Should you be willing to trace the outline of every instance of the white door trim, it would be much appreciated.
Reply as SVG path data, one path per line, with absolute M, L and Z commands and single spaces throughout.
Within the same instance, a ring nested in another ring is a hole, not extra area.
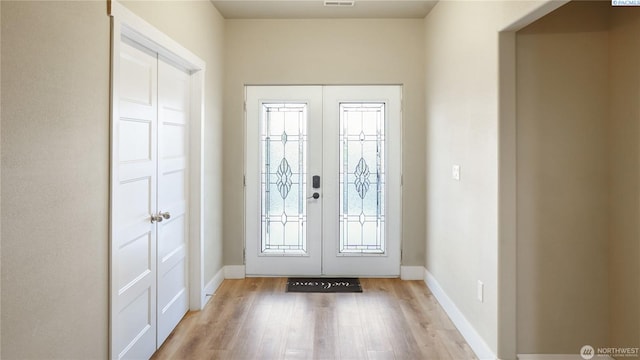
M 110 332 L 110 358 L 118 355 L 113 353 L 114 330 L 114 292 L 118 290 L 113 288 L 112 282 L 114 278 L 111 256 L 113 249 L 113 187 L 116 182 L 113 178 L 113 159 L 115 159 L 113 139 L 114 125 L 119 117 L 118 101 L 119 97 L 119 64 L 120 44 L 123 36 L 157 53 L 163 60 L 188 70 L 191 77 L 191 101 L 190 156 L 189 164 L 190 174 L 190 189 L 189 256 L 190 310 L 201 310 L 206 301 L 203 266 L 203 222 L 204 211 L 202 199 L 203 195 L 203 133 L 204 111 L 204 84 L 206 64 L 203 60 L 133 13 L 116 0 L 110 0 L 108 4 L 108 13 L 111 18 L 111 118 L 110 202 L 110 267 L 109 271 L 110 281 L 110 318 L 109 322 Z

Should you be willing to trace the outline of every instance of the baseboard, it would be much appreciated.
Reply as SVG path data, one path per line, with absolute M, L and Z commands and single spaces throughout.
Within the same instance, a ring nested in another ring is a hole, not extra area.
M 224 267 L 224 278 L 227 279 L 244 279 L 246 274 L 244 265 L 228 265 Z
M 520 360 L 584 360 L 584 358 L 578 354 L 518 354 L 517 357 Z M 603 360 L 614 360 L 612 357 L 606 356 L 597 355 L 592 359 Z
M 206 298 L 205 302 L 206 301 L 210 300 L 209 299 L 215 292 L 224 280 L 224 267 L 219 270 L 209 282 L 205 285 L 204 291 L 204 295 Z
M 211 297 L 222 283 L 224 279 L 241 279 L 245 278 L 245 265 L 240 265 L 238 266 L 225 266 L 220 269 L 214 276 L 205 286 L 202 292 L 202 299 L 201 303 L 203 308 Z
M 214 276 L 204 287 L 201 292 L 201 309 L 193 308 L 191 310 L 202 310 L 205 306 L 211 297 L 213 295 L 224 279 L 224 267 L 217 272 Z
M 426 269 L 424 271 L 424 280 L 427 286 L 440 304 L 461 334 L 470 346 L 478 358 L 482 360 L 495 360 L 497 357 L 483 339 L 465 317 L 455 304 L 449 297 L 433 275 Z
M 401 266 L 400 271 L 400 278 L 403 280 L 424 280 L 424 274 L 425 268 L 422 266 Z

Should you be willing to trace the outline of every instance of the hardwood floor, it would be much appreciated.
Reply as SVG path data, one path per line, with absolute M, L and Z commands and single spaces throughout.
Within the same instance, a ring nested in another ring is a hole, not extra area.
M 152 359 L 372 359 L 476 359 L 472 351 L 422 281 L 404 281 L 397 279 L 361 279 L 363 293 L 285 293 L 286 278 L 248 278 L 241 280 L 225 280 L 203 311 L 188 313 Z

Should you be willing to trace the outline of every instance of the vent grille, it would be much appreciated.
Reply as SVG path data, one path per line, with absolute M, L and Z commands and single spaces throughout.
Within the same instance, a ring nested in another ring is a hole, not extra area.
M 324 2 L 324 6 L 329 7 L 353 7 L 355 3 L 355 1 L 351 0 L 325 0 Z

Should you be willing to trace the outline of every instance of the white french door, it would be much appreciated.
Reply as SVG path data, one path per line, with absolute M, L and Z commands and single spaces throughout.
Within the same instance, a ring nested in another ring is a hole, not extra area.
M 396 276 L 400 274 L 401 201 L 401 86 L 247 86 L 246 91 L 246 271 L 248 275 Z
M 188 272 L 188 219 L 189 175 L 188 171 L 190 104 L 190 78 L 186 72 L 166 63 L 155 53 L 124 38 L 119 44 L 117 90 L 118 114 L 113 123 L 112 178 L 111 309 L 112 358 L 148 359 L 164 341 L 189 309 Z
M 247 87 L 246 170 L 246 232 L 247 236 L 246 251 L 246 273 L 254 275 L 315 275 L 321 272 L 322 249 L 321 245 L 322 223 L 322 200 L 312 198 L 312 193 L 321 189 L 312 189 L 313 176 L 322 174 L 322 87 Z
M 325 88 L 323 100 L 324 137 L 323 144 L 324 201 L 323 222 L 324 244 L 323 275 L 382 276 L 400 276 L 401 220 L 401 86 L 333 86 Z

